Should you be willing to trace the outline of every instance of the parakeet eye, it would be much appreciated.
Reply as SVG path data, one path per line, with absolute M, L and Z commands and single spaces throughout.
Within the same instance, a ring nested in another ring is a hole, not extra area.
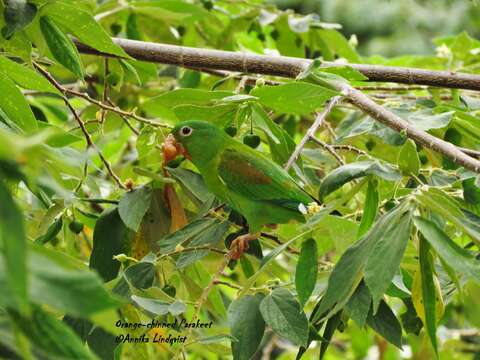
M 180 132 L 183 137 L 184 136 L 189 136 L 191 135 L 193 131 L 192 128 L 188 127 L 189 126 L 185 126 L 180 129 Z

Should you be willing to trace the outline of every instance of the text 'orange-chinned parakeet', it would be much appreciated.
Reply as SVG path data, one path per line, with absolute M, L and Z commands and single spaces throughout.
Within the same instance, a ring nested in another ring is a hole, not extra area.
M 200 172 L 208 189 L 220 200 L 245 217 L 249 227 L 249 234 L 239 237 L 233 246 L 238 246 L 237 258 L 246 250 L 248 240 L 256 239 L 263 225 L 287 223 L 291 220 L 305 221 L 305 215 L 309 204 L 316 201 L 308 193 L 304 191 L 284 169 L 261 153 L 238 141 L 231 137 L 223 130 L 211 123 L 204 121 L 191 120 L 179 123 L 173 130 L 165 142 L 166 146 L 174 147 L 177 151 L 193 162 Z

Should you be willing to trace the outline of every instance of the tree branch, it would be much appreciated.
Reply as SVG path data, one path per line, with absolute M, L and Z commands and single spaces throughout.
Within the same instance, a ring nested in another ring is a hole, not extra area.
M 291 167 L 293 163 L 297 160 L 302 150 L 308 141 L 313 138 L 315 134 L 318 129 L 323 123 L 325 119 L 335 106 L 341 99 L 341 96 L 336 96 L 331 98 L 327 104 L 322 112 L 318 114 L 314 122 L 311 126 L 307 131 L 305 135 L 302 139 L 297 145 L 294 151 L 291 155 L 284 167 L 286 171 Z
M 176 65 L 184 67 L 233 71 L 245 73 L 256 73 L 294 78 L 309 66 L 312 60 L 280 56 L 269 56 L 217 50 L 195 48 L 114 38 L 113 41 L 123 48 L 131 56 L 140 60 Z M 427 148 L 437 151 L 466 168 L 480 173 L 480 162 L 464 153 L 452 144 L 444 141 L 416 128 L 393 113 L 374 102 L 368 96 L 348 85 L 335 84 L 336 88 L 357 107 L 378 121 L 418 142 Z M 446 71 L 433 71 L 420 69 L 387 67 L 373 65 L 351 64 L 349 65 L 361 72 L 372 81 L 382 81 L 434 86 L 480 90 L 480 75 L 458 74 Z M 82 44 L 75 40 L 79 51 L 85 53 L 109 56 Z M 334 63 L 324 62 L 325 66 L 339 65 Z
M 176 65 L 184 67 L 232 71 L 247 73 L 254 73 L 294 78 L 312 62 L 313 60 L 281 56 L 270 56 L 208 49 L 204 49 L 131 40 L 117 38 L 113 38 L 114 42 L 124 49 L 128 54 L 138 60 Z M 480 75 L 410 68 L 361 64 L 347 64 L 360 72 L 373 82 L 387 82 L 407 84 L 424 85 L 439 87 L 480 90 Z M 80 52 L 106 56 L 113 56 L 98 51 L 80 43 L 78 40 L 74 40 Z M 338 63 L 324 61 L 322 66 L 339 66 Z

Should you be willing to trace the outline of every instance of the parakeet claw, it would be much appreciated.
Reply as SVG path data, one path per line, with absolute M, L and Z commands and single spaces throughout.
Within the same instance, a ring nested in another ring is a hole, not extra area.
M 230 248 L 232 251 L 232 257 L 230 257 L 234 260 L 238 260 L 248 248 L 249 246 L 248 242 L 257 239 L 259 236 L 259 234 L 252 234 L 248 233 L 243 235 L 242 235 L 233 240 L 230 246 Z

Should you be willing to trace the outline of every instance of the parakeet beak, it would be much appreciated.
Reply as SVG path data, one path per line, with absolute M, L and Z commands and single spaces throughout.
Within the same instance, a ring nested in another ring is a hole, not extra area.
M 169 134 L 166 138 L 162 146 L 164 156 L 164 160 L 166 163 L 174 159 L 178 154 L 183 155 L 183 156 L 188 159 L 192 159 L 191 158 L 187 151 L 183 146 L 182 144 L 177 141 L 173 134 Z

